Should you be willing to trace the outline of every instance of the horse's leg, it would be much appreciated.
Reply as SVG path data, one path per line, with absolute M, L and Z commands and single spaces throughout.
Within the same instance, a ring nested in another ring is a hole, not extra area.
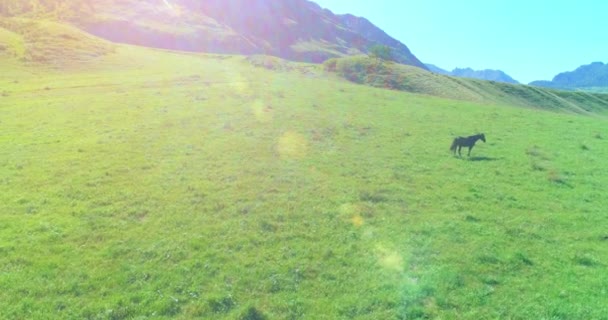
M 458 147 L 458 153 L 460 157 L 461 155 L 461 150 L 462 146 L 460 144 Z
M 470 158 L 471 149 L 472 151 L 473 146 L 469 146 L 468 155 Z

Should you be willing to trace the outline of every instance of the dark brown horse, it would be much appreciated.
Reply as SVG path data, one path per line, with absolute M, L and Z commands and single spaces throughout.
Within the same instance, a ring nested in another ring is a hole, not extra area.
M 461 148 L 463 147 L 467 147 L 469 148 L 468 152 L 468 156 L 470 156 L 471 151 L 475 144 L 477 140 L 481 139 L 484 143 L 486 142 L 485 135 L 483 133 L 475 135 L 466 137 L 458 137 L 454 139 L 452 144 L 450 148 L 450 150 L 454 152 L 454 156 L 456 153 L 456 149 L 458 152 L 459 156 L 461 156 Z

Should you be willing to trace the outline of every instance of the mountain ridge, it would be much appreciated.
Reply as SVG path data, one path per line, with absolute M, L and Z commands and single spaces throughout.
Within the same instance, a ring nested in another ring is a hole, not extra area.
M 608 64 L 601 62 L 592 62 L 591 64 L 583 65 L 572 71 L 563 72 L 556 75 L 551 81 L 542 80 L 530 82 L 530 85 L 541 87 L 553 88 L 571 90 L 587 90 L 594 91 L 600 88 L 604 88 L 604 90 L 608 91 Z
M 313 2 L 306 0 L 209 0 L 202 2 L 191 0 L 175 0 L 170 3 L 159 0 L 110 0 L 73 2 L 62 0 L 36 0 L 23 3 L 16 3 L 10 0 L 0 0 L 0 14 L 7 16 L 45 17 L 67 22 L 89 33 L 111 41 L 173 50 L 230 54 L 268 54 L 296 61 L 320 63 L 330 58 L 368 53 L 370 48 L 378 44 L 391 47 L 395 61 L 425 69 L 425 65 L 401 42 L 391 37 L 367 19 L 350 15 L 337 15 Z
M 432 64 L 426 64 L 427 68 L 431 71 L 439 74 L 452 76 L 466 78 L 500 82 L 507 83 L 516 84 L 520 83 L 504 72 L 505 71 L 491 69 L 477 70 L 468 67 L 466 68 L 456 68 L 451 71 L 448 71 L 437 66 Z

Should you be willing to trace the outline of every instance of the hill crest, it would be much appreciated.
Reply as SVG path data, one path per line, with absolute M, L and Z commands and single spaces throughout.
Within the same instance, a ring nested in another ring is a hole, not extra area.
M 46 20 L 39 20 L 24 18 L 0 18 L 0 54 L 6 59 L 10 59 L 27 64 L 52 66 L 64 68 L 80 63 L 92 61 L 99 57 L 113 52 L 115 48 L 114 44 L 89 34 L 69 25 Z

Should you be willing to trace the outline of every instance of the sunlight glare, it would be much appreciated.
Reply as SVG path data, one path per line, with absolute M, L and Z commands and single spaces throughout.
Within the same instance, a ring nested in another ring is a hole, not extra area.
M 277 145 L 277 150 L 281 158 L 286 159 L 300 159 L 304 157 L 307 153 L 308 147 L 308 143 L 306 137 L 296 132 L 288 131 L 280 137 Z
M 173 6 L 170 4 L 168 0 L 163 0 L 163 1 L 168 8 L 172 10 L 173 10 Z
M 229 70 L 226 75 L 229 82 L 230 87 L 234 90 L 234 92 L 241 96 L 252 95 L 252 89 L 249 84 L 249 80 L 236 70 Z
M 377 245 L 376 250 L 376 254 L 380 265 L 387 269 L 399 272 L 403 272 L 403 259 L 399 253 L 393 250 L 388 249 L 381 245 Z
M 273 118 L 272 107 L 266 105 L 263 101 L 263 100 L 258 99 L 253 102 L 251 109 L 255 117 L 258 122 L 265 123 L 270 122 Z
M 349 203 L 343 203 L 339 209 L 340 215 L 351 223 L 356 227 L 361 227 L 364 223 L 364 219 L 361 214 L 362 210 L 361 206 L 357 204 Z
M 352 224 L 357 227 L 361 227 L 364 223 L 364 218 L 359 215 L 354 215 L 351 220 Z

